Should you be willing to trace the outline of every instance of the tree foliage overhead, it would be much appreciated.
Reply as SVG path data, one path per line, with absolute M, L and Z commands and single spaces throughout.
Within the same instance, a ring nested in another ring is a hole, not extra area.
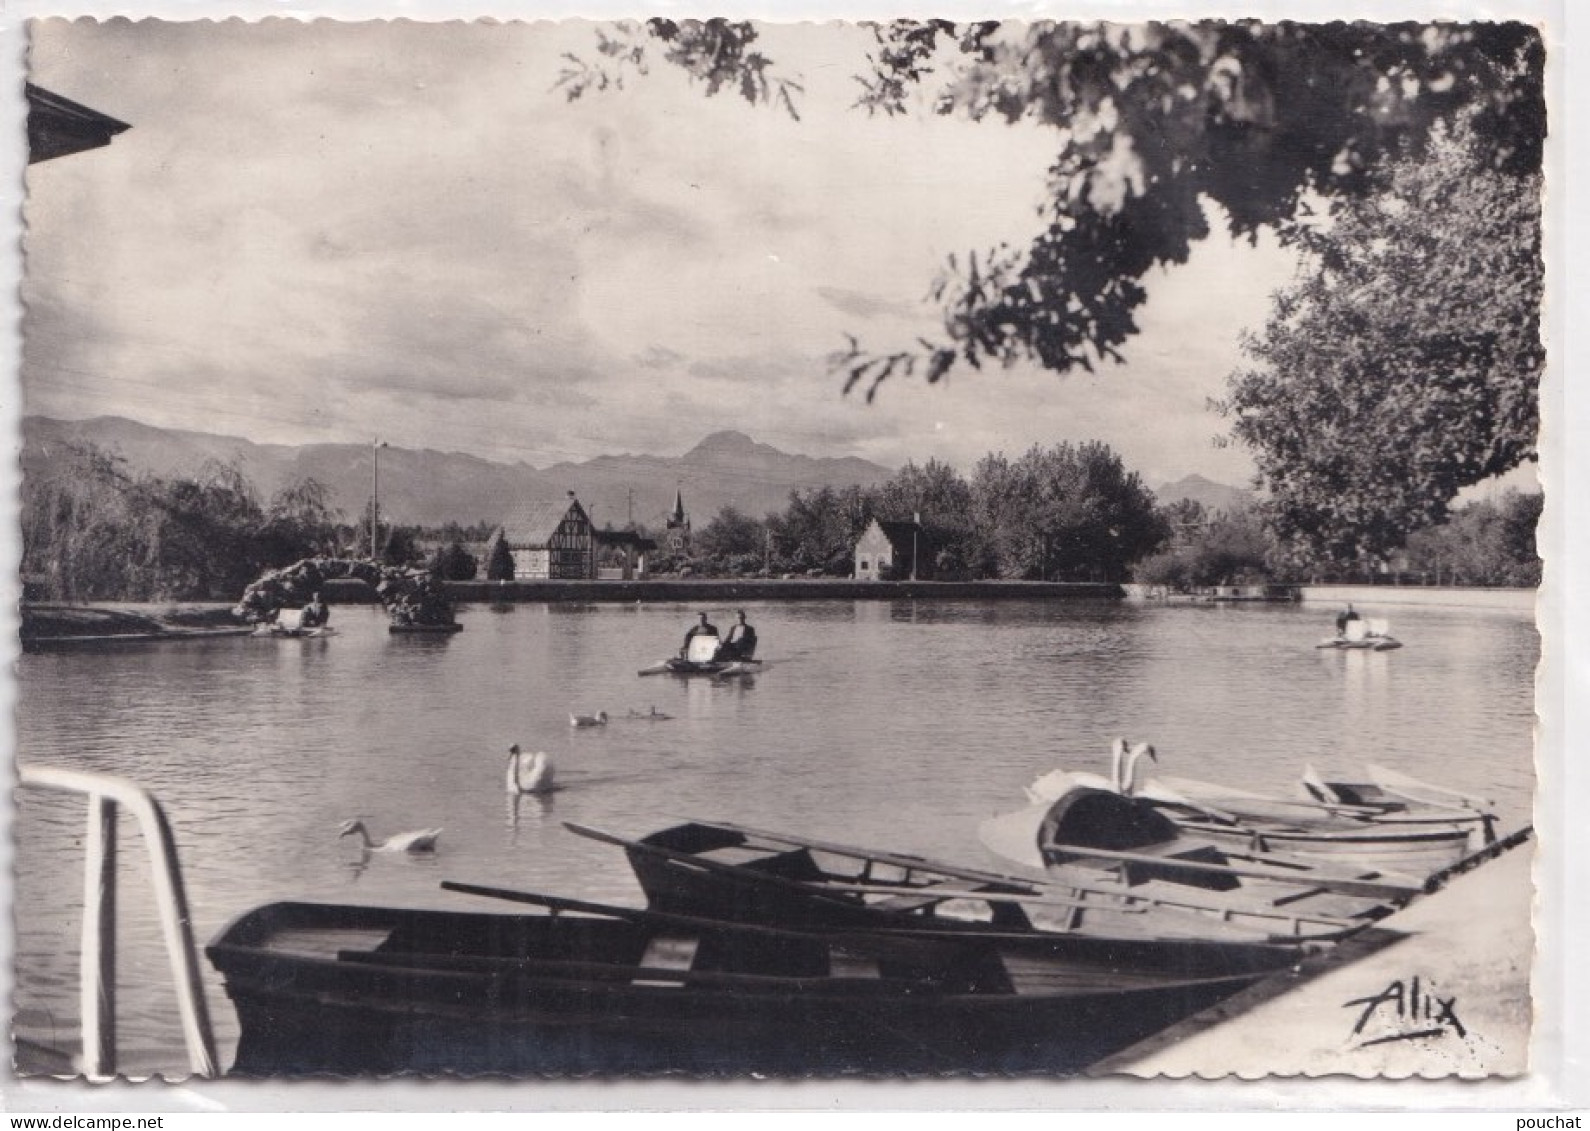
M 1513 177 L 1539 170 L 1546 127 L 1540 31 L 1523 23 L 1262 23 L 1258 21 L 1010 23 L 899 20 L 872 26 L 876 42 L 858 104 L 870 112 L 904 113 L 912 93 L 929 85 L 935 111 L 1039 123 L 1054 128 L 1058 150 L 1038 214 L 1041 229 L 1025 249 L 1009 245 L 952 256 L 932 291 L 943 312 L 943 335 L 905 350 L 877 353 L 854 340 L 832 359 L 847 385 L 872 397 L 889 377 L 915 375 L 937 382 L 957 367 L 1028 360 L 1061 373 L 1119 357 L 1147 294 L 1141 280 L 1152 267 L 1186 262 L 1193 244 L 1209 234 L 1203 201 L 1219 203 L 1237 236 L 1293 219 L 1308 197 L 1349 200 L 1375 188 L 1377 167 L 1389 155 L 1419 153 L 1434 123 L 1466 111 L 1495 171 Z M 777 101 L 793 112 L 789 91 L 770 79 L 771 61 L 755 49 L 757 27 L 749 23 L 652 20 L 644 28 L 666 59 L 705 81 L 708 93 L 730 88 L 752 101 Z M 623 46 L 605 36 L 598 47 L 604 58 L 644 71 L 647 35 L 629 24 Z M 607 69 L 574 61 L 562 82 L 570 98 L 616 82 Z
M 618 23 L 613 31 L 597 31 L 597 60 L 593 62 L 567 52 L 556 84 L 572 102 L 588 93 L 623 88 L 628 70 L 644 76 L 648 69 L 646 39 L 648 35 L 659 43 L 664 61 L 678 67 L 703 84 L 709 97 L 729 89 L 752 103 L 774 103 L 798 120 L 797 98 L 804 90 L 799 82 L 771 73 L 771 60 L 753 47 L 759 37 L 753 24 L 717 18 L 705 21 L 677 21 L 653 17 L 642 27 L 631 22 Z
M 1388 154 L 1418 150 L 1436 120 L 1471 107 L 1500 172 L 1522 174 L 1538 169 L 1545 128 L 1538 32 L 1522 24 L 1305 24 L 1207 21 L 1199 23 L 976 25 L 958 33 L 949 25 L 897 22 L 877 29 L 880 49 L 864 103 L 887 111 L 902 104 L 892 90 L 926 80 L 930 52 L 952 39 L 961 63 L 951 67 L 936 99 L 939 112 L 1037 121 L 1056 128 L 1061 143 L 1040 215 L 1046 226 L 1024 251 L 1008 247 L 952 259 L 933 290 L 944 312 L 944 339 L 919 351 L 876 355 L 855 344 L 837 358 L 851 386 L 865 385 L 870 396 L 892 373 L 922 373 L 931 383 L 962 363 L 1031 361 L 1060 372 L 1120 357 L 1119 348 L 1137 331 L 1135 312 L 1147 297 L 1141 280 L 1152 267 L 1186 262 L 1193 243 L 1209 235 L 1202 201 L 1219 203 L 1237 236 L 1290 220 L 1308 194 L 1350 200 L 1373 188 L 1377 164 Z
M 1326 225 L 1293 224 L 1293 238 L 1307 252 L 1299 282 L 1278 294 L 1264 332 L 1244 343 L 1257 368 L 1232 375 L 1222 409 L 1233 422 L 1233 434 L 1254 452 L 1276 534 L 1305 555 L 1340 562 L 1381 555 L 1402 545 L 1408 531 L 1444 521 L 1449 503 L 1460 490 L 1534 459 L 1538 424 L 1538 385 L 1545 359 L 1539 324 L 1543 289 L 1539 175 L 1513 176 L 1490 165 L 1491 147 L 1461 123 L 1453 129 L 1438 128 L 1427 150 L 1389 163 L 1384 189 L 1343 203 Z

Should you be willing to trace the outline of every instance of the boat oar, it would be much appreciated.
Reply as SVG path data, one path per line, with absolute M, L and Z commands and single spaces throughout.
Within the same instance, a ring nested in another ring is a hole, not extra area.
M 683 926 L 723 926 L 715 921 L 645 909 L 621 907 L 534 892 L 494 887 L 444 879 L 439 886 L 444 890 L 512 902 L 545 907 L 554 911 L 568 911 L 591 914 L 643 923 L 664 923 Z M 751 930 L 764 930 L 778 934 L 795 933 L 769 928 L 756 928 Z
M 568 911 L 625 920 L 638 924 L 701 932 L 734 933 L 784 940 L 797 939 L 808 941 L 819 938 L 849 950 L 918 961 L 930 958 L 946 960 L 978 941 L 973 935 L 963 940 L 920 939 L 897 935 L 892 937 L 873 932 L 857 932 L 847 929 L 825 930 L 806 930 L 707 918 L 653 910 L 621 907 L 538 893 L 444 880 L 440 885 L 443 890 L 507 901 L 545 907 L 555 912 Z
M 1084 845 L 1053 844 L 1046 847 L 1049 851 L 1064 853 L 1083 858 L 1091 858 L 1139 864 L 1159 868 L 1243 878 L 1262 879 L 1331 891 L 1339 894 L 1384 900 L 1403 900 L 1423 893 L 1424 886 L 1352 878 L 1305 871 L 1294 873 L 1279 870 L 1195 861 L 1182 858 L 1095 848 Z
M 1372 781 L 1386 791 L 1407 799 L 1436 807 L 1474 811 L 1488 811 L 1496 807 L 1489 799 L 1475 798 L 1461 792 L 1434 785 L 1390 769 L 1369 763 L 1366 767 Z
M 1149 782 L 1145 788 L 1132 795 L 1152 803 L 1187 808 L 1230 824 L 1239 825 L 1243 823 L 1240 817 L 1233 814 L 1194 800 L 1157 782 Z
M 1268 796 L 1250 791 L 1214 786 L 1188 779 L 1177 778 L 1163 779 L 1155 778 L 1135 795 L 1153 799 L 1157 798 L 1156 790 L 1164 791 L 1168 800 L 1179 798 L 1178 803 L 1194 806 L 1202 806 L 1215 815 L 1223 815 L 1237 824 L 1258 820 L 1288 820 L 1296 817 L 1307 818 L 1323 813 L 1342 816 L 1370 818 L 1383 811 L 1378 807 L 1336 802 L 1322 803 Z M 1229 814 L 1213 808 L 1211 803 L 1226 804 L 1239 811 L 1250 805 L 1249 811 Z
M 1000 940 L 993 934 L 923 930 L 861 931 L 845 926 L 783 926 L 718 919 L 662 911 L 611 906 L 556 896 L 444 880 L 440 887 L 450 891 L 547 907 L 555 912 L 572 911 L 632 921 L 638 925 L 701 933 L 733 933 L 789 943 L 792 939 L 807 943 L 819 940 L 832 949 L 908 964 L 919 971 L 931 973 L 950 967 L 964 958 L 969 950 L 979 950 Z
M 1288 925 L 1293 936 L 1305 928 L 1321 927 L 1337 934 L 1363 926 L 1350 920 L 1318 914 L 1294 914 L 1255 907 L 1239 908 L 1202 902 L 1191 896 L 1168 897 L 1124 890 L 1105 883 L 1092 885 L 1051 878 L 1037 879 L 936 864 L 919 857 L 882 853 L 859 855 L 863 850 L 816 841 L 806 841 L 731 825 L 719 824 L 711 826 L 749 836 L 761 836 L 784 847 L 797 847 L 888 864 L 908 873 L 925 870 L 947 877 L 976 891 L 967 897 L 990 903 L 1032 904 L 1132 916 L 1157 909 L 1218 915 L 1221 919 L 1250 918 L 1279 921 Z M 578 835 L 633 851 L 640 851 L 681 865 L 731 877 L 740 877 L 744 869 L 697 855 L 630 840 L 590 827 L 566 821 L 565 828 Z M 755 883 L 802 894 L 819 901 L 833 898 L 836 887 L 855 895 L 875 885 L 827 880 L 812 882 L 790 879 L 771 873 L 755 873 Z M 880 894 L 908 894 L 915 890 L 905 885 L 876 885 Z M 914 934 L 928 928 L 912 926 Z

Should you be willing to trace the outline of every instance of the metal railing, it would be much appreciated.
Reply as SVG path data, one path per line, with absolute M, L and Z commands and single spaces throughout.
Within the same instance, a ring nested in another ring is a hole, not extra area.
M 83 1048 L 82 1071 L 92 1079 L 115 1076 L 116 1046 L 115 968 L 116 964 L 116 824 L 118 807 L 125 807 L 136 819 L 149 852 L 157 910 L 170 964 L 190 1066 L 196 1075 L 211 1077 L 218 1075 L 213 1033 L 206 1004 L 173 833 L 161 807 L 151 794 L 126 780 L 108 775 L 43 766 L 20 766 L 20 785 L 84 794 L 88 799 L 88 826 L 85 844 L 84 902 L 80 964 L 80 1002 Z

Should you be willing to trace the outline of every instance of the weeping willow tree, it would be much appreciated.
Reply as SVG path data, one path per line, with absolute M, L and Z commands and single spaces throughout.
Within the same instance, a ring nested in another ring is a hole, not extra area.
M 44 596 L 61 600 L 228 600 L 267 568 L 330 549 L 337 527 L 335 515 L 325 506 L 325 488 L 311 479 L 291 485 L 263 507 L 251 483 L 237 466 L 210 461 L 191 476 L 134 475 L 121 458 L 93 445 L 68 446 L 47 466 L 25 475 L 22 494 L 23 573 Z

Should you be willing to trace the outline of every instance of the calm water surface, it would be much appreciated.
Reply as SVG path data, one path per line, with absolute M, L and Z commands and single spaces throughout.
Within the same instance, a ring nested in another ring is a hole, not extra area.
M 1512 827 L 1527 820 L 1532 792 L 1533 683 L 1539 637 L 1526 613 L 1431 606 L 1376 609 L 1408 647 L 1392 653 L 1316 651 L 1332 611 L 1322 606 L 1189 607 L 1101 601 L 829 602 L 747 605 L 770 668 L 754 679 L 721 683 L 635 675 L 674 650 L 696 611 L 686 605 L 526 605 L 462 610 L 465 631 L 446 640 L 390 636 L 376 608 L 337 607 L 338 636 L 317 641 L 236 639 L 24 656 L 19 667 L 20 760 L 125 775 L 156 793 L 174 824 L 200 944 L 233 917 L 269 899 L 298 899 L 512 910 L 438 890 L 442 878 L 545 891 L 610 902 L 642 902 L 621 852 L 568 834 L 563 820 L 639 835 L 692 814 L 982 865 L 996 864 L 975 838 L 981 818 L 1020 805 L 1022 785 L 1055 766 L 1106 771 L 1112 735 L 1155 743 L 1162 772 L 1290 794 L 1304 763 L 1346 773 L 1370 760 L 1496 799 Z M 61 1044 L 75 1043 L 84 804 L 77 798 L 28 790 L 18 798 L 16 903 L 18 1028 Z M 124 818 L 120 1043 L 144 1062 L 186 1073 L 158 928 L 144 906 L 143 847 Z M 336 836 L 341 821 L 362 815 L 376 836 L 436 825 L 444 829 L 435 860 L 366 855 Z M 505 752 L 511 742 L 552 754 L 562 789 L 545 799 L 504 793 Z M 236 1018 L 206 963 L 212 1013 L 228 1064 Z M 572 729 L 568 715 L 604 710 L 612 717 L 604 729 Z M 626 717 L 655 708 L 674 717 L 662 723 Z

